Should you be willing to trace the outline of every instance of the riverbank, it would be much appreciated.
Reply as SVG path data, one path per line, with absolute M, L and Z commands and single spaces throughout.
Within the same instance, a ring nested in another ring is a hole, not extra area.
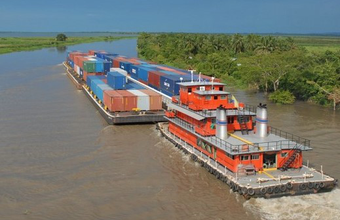
M 30 51 L 44 48 L 57 47 L 62 47 L 79 44 L 85 43 L 89 43 L 105 41 L 113 41 L 122 39 L 137 38 L 133 36 L 94 36 L 92 37 L 68 37 L 66 41 L 56 41 L 55 37 L 4 37 L 0 38 L 0 54 L 23 51 Z
M 335 109 L 340 102 L 340 37 L 332 36 L 266 36 L 250 34 L 246 35 L 236 34 L 232 35 L 218 34 L 155 34 L 143 33 L 138 36 L 138 51 L 140 58 L 184 69 L 193 69 L 206 75 L 211 75 L 221 79 L 229 85 L 233 85 L 239 88 L 265 92 L 273 102 L 284 104 L 291 104 L 296 100 L 307 101 L 327 106 L 331 106 Z

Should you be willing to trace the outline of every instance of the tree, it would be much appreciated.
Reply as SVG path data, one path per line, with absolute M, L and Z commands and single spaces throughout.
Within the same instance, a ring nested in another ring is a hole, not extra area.
M 61 33 L 56 36 L 56 41 L 66 41 L 67 40 L 67 36 L 64 34 Z

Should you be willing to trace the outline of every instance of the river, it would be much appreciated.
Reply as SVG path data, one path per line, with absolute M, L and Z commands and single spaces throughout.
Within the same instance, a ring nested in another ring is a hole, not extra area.
M 330 193 L 267 200 L 263 199 L 254 199 L 247 201 L 238 195 L 231 192 L 227 185 L 219 181 L 160 136 L 153 125 L 137 125 L 109 126 L 81 91 L 77 90 L 67 76 L 61 64 L 66 55 L 66 50 L 50 48 L 41 50 L 0 55 L 0 213 L 1 219 L 174 219 L 297 219 L 338 219 L 340 215 L 340 190 L 336 189 Z M 269 119 L 270 125 L 312 140 L 313 151 L 304 154 L 306 159 L 316 166 L 322 165 L 325 172 L 339 179 L 340 173 L 338 166 L 340 151 L 339 143 L 340 135 L 340 114 L 330 109 L 302 102 L 287 106 L 281 106 L 268 103 Z M 129 56 L 137 56 L 135 39 L 85 44 L 67 47 L 70 50 L 78 50 L 101 49 Z M 239 100 L 254 105 L 267 102 L 262 94 L 237 90 L 230 88 Z

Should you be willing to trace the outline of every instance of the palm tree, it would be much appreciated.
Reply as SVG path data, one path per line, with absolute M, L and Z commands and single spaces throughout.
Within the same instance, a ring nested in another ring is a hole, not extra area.
M 243 38 L 244 37 L 240 34 L 235 34 L 234 36 L 233 34 L 232 41 L 232 48 L 235 54 L 239 53 L 244 52 L 245 48 Z

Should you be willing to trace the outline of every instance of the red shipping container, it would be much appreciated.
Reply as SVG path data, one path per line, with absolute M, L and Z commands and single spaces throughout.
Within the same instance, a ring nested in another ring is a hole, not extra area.
M 160 77 L 164 75 L 165 75 L 167 74 L 157 71 L 149 71 L 148 74 L 148 82 L 151 86 L 152 85 L 157 88 L 160 88 Z
M 124 102 L 124 111 L 132 111 L 132 109 L 137 108 L 137 96 L 125 90 L 116 90 L 117 92 L 123 96 Z
M 97 51 L 93 50 L 89 50 L 89 55 L 95 56 L 94 55 L 94 53 Z
M 107 106 L 109 110 L 115 112 L 120 111 L 124 111 L 124 101 L 123 96 L 116 91 L 114 90 L 105 90 L 103 96 L 105 106 Z
M 153 110 L 161 110 L 162 108 L 162 96 L 159 94 L 151 90 L 139 90 L 142 92 L 148 95 L 149 95 L 150 101 L 150 108 L 148 109 Z
M 148 85 L 148 83 L 147 82 L 140 79 L 138 79 L 138 81 L 146 85 Z

